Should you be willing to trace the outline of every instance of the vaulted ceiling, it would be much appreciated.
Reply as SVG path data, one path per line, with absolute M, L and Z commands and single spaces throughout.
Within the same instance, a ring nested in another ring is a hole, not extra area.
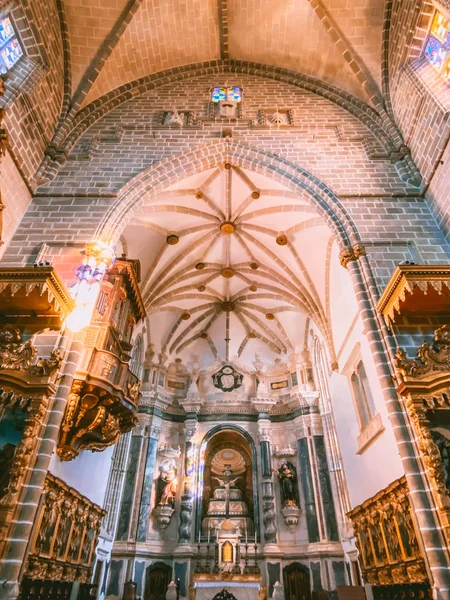
M 65 4 L 70 44 L 73 94 L 79 88 L 89 89 L 84 105 L 112 90 L 136 79 L 164 70 L 189 64 L 220 59 L 236 59 L 286 68 L 317 77 L 367 101 L 379 92 L 381 73 L 382 24 L 384 4 L 383 0 L 360 0 L 353 2 L 338 0 L 107 0 L 89 4 L 82 0 L 63 0 Z
M 288 355 L 302 349 L 306 324 L 309 318 L 322 330 L 325 339 L 331 340 L 329 308 L 327 304 L 331 247 L 333 240 L 330 230 L 309 202 L 264 176 L 226 164 L 183 180 L 157 196 L 156 201 L 142 209 L 126 228 L 122 238 L 123 248 L 131 256 L 140 258 L 142 266 L 142 292 L 149 317 L 151 338 L 155 351 L 164 353 L 174 359 L 177 355 L 187 361 L 195 354 L 226 359 L 237 357 L 250 364 L 257 353 L 269 361 L 280 355 Z

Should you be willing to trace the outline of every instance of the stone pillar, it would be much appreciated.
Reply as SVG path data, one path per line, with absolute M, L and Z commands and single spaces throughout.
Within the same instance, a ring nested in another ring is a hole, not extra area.
M 275 504 L 270 442 L 271 436 L 270 422 L 266 413 L 260 413 L 258 421 L 259 438 L 260 442 L 261 462 L 262 487 L 264 536 L 264 540 L 266 544 L 277 544 L 277 534 Z
M 307 524 L 308 538 L 311 543 L 320 541 L 319 526 L 316 506 L 316 502 L 312 471 L 311 460 L 307 437 L 301 437 L 298 441 L 299 452 L 301 481 L 305 500 L 305 512 Z
M 178 527 L 179 544 L 189 544 L 191 541 L 192 517 L 193 511 L 193 491 L 194 459 L 194 455 L 195 449 L 194 444 L 190 441 L 195 434 L 197 423 L 196 419 L 186 423 L 186 439 L 185 452 L 184 475 L 184 485 L 181 500 L 179 529 Z
M 316 465 L 321 495 L 322 504 L 325 526 L 327 540 L 332 541 L 339 541 L 339 535 L 335 509 L 328 466 L 325 444 L 323 435 L 315 435 L 313 438 L 316 460 Z
M 144 441 L 143 432 L 144 425 L 142 421 L 133 431 L 129 449 L 128 461 L 123 490 L 116 534 L 117 541 L 125 541 L 132 539 L 131 524 L 132 514 L 135 503 L 136 492 L 135 491 L 139 465 L 141 461 L 143 442 Z
M 67 351 L 65 362 L 60 367 L 65 376 L 61 379 L 53 400 L 49 402 L 47 411 L 48 417 L 42 439 L 38 443 L 36 450 L 36 461 L 32 468 L 32 473 L 22 492 L 22 502 L 15 519 L 15 524 L 8 540 L 8 549 L 0 564 L 0 580 L 5 582 L 2 589 L 5 598 L 12 599 L 18 596 L 21 573 L 26 561 L 30 538 L 39 502 L 52 455 L 58 440 L 62 420 L 64 415 L 65 407 L 79 362 L 85 338 L 84 332 L 79 332 L 71 335 L 65 335 L 60 339 L 59 350 L 63 353 Z
M 411 502 L 418 523 L 425 559 L 428 565 L 433 587 L 438 598 L 446 599 L 450 598 L 450 555 L 438 522 L 436 509 L 431 500 L 426 479 L 422 473 L 416 454 L 416 449 L 410 434 L 398 396 L 392 385 L 392 378 L 385 351 L 379 331 L 373 299 L 370 292 L 373 286 L 373 280 L 365 282 L 364 271 L 368 271 L 368 266 L 365 262 L 361 270 L 359 263 L 367 259 L 361 255 L 358 260 L 348 262 L 347 267 L 351 276 L 360 312 L 387 408 L 389 418 L 396 440 L 399 453 L 401 458 L 410 492 Z
M 154 478 L 154 473 L 156 462 L 158 447 L 158 442 L 160 434 L 161 418 L 153 417 L 149 433 L 143 478 L 136 537 L 136 541 L 141 542 L 145 542 L 147 538 L 148 527 L 150 516 L 151 508 L 150 504 Z

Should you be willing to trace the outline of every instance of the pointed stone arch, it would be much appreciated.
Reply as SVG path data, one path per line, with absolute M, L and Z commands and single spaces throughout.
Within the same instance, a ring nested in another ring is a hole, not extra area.
M 270 152 L 258 148 L 226 140 L 200 146 L 188 151 L 168 157 L 135 177 L 124 186 L 97 228 L 96 237 L 105 240 L 114 240 L 118 239 L 128 223 L 134 217 L 138 216 L 145 206 L 151 205 L 152 198 L 177 182 L 199 172 L 227 163 L 250 170 L 279 182 L 309 201 L 334 234 L 341 248 L 351 247 L 361 241 L 356 225 L 334 191 L 322 181 L 306 170 Z

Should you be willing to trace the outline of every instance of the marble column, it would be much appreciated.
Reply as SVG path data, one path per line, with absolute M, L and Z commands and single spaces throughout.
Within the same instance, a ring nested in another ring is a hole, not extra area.
M 330 541 L 339 541 L 339 535 L 335 509 L 328 465 L 325 446 L 324 437 L 320 435 L 315 435 L 313 439 L 316 457 L 316 465 L 321 494 L 322 505 L 327 539 Z
M 258 424 L 260 445 L 261 459 L 262 490 L 263 508 L 264 539 L 267 544 L 277 544 L 277 534 L 275 504 L 273 477 L 271 457 L 270 436 L 271 431 L 270 426 L 270 422 L 266 413 L 259 414 Z
M 158 446 L 158 442 L 160 433 L 159 423 L 152 423 L 148 440 L 146 457 L 139 512 L 137 528 L 136 541 L 141 542 L 146 542 L 151 509 L 150 504 L 154 478 L 154 473 L 156 462 Z
M 311 460 L 307 438 L 304 437 L 298 440 L 300 464 L 301 466 L 301 479 L 305 501 L 305 511 L 309 542 L 316 542 L 320 541 L 319 529 L 316 505 L 316 501 L 314 487 Z
M 191 540 L 191 535 L 193 515 L 193 489 L 194 467 L 195 446 L 191 440 L 194 436 L 196 432 L 198 424 L 196 419 L 191 419 L 186 422 L 186 439 L 184 473 L 184 483 L 183 492 L 181 497 L 180 514 L 180 519 L 178 531 L 179 539 L 179 544 L 189 544 Z

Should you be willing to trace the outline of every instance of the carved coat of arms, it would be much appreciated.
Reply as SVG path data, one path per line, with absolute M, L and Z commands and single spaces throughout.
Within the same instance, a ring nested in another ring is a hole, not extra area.
M 235 371 L 233 367 L 229 365 L 225 365 L 216 373 L 212 377 L 214 386 L 224 392 L 230 392 L 242 386 L 243 375 Z

